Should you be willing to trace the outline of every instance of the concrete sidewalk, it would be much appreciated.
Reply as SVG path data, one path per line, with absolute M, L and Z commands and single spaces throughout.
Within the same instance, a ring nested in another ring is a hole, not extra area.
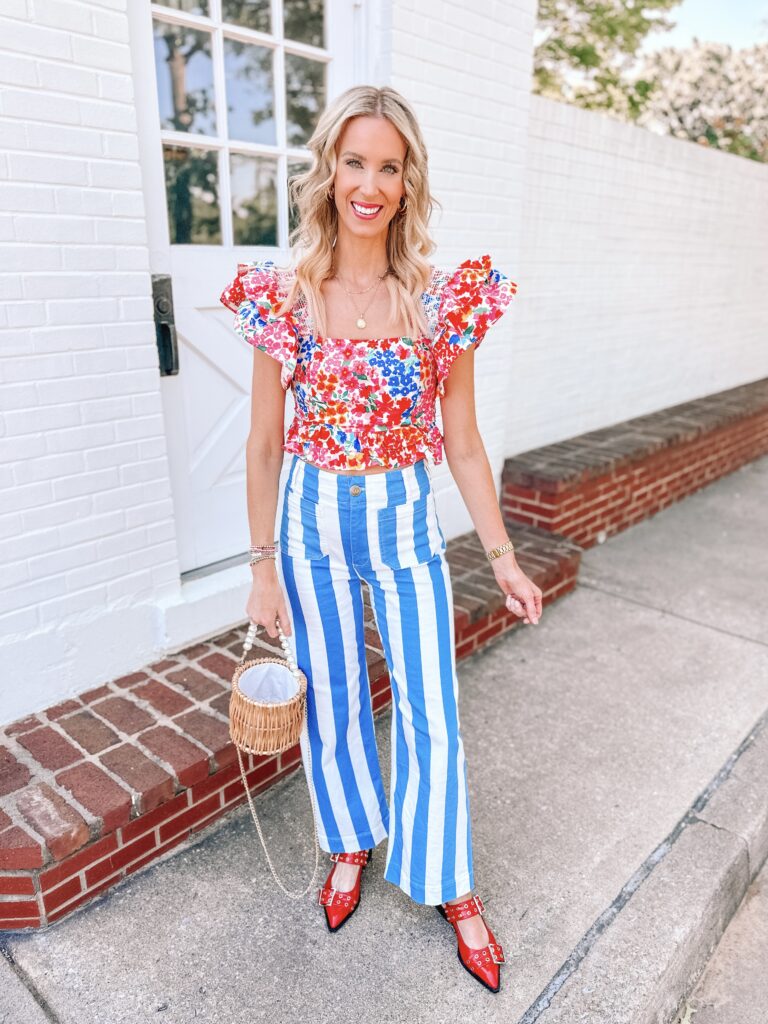
M 759 783 L 768 765 L 768 549 L 765 545 L 768 459 L 764 457 L 585 554 L 578 589 L 545 610 L 540 626 L 524 627 L 460 666 L 461 716 L 468 764 L 477 885 L 507 959 L 498 996 L 485 991 L 458 965 L 452 928 L 432 908 L 415 904 L 382 878 L 385 846 L 380 844 L 364 877 L 362 905 L 349 925 L 333 936 L 310 897 L 289 902 L 272 882 L 247 804 L 187 848 L 123 882 L 116 890 L 41 934 L 5 934 L 6 963 L 0 962 L 0 1024 L 118 1024 L 212 1022 L 441 1022 L 459 1019 L 550 1024 L 622 1024 L 669 1020 L 768 850 L 768 808 Z M 306 887 L 313 857 L 307 785 L 301 772 L 256 798 L 268 846 L 288 888 Z M 388 713 L 376 720 L 381 766 L 389 781 Z M 317 885 L 329 870 L 323 854 Z

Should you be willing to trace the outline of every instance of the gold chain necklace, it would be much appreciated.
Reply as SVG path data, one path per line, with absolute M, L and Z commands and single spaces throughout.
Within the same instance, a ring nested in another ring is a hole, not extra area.
M 364 314 L 370 306 L 380 285 L 382 280 L 386 277 L 389 271 L 385 271 L 385 274 L 380 276 L 375 286 L 373 285 L 359 292 L 350 293 L 342 281 L 335 272 L 332 276 L 338 280 L 345 292 L 352 302 L 353 306 L 356 305 L 351 295 L 364 294 L 375 287 L 374 294 L 365 309 L 360 312 L 356 321 L 356 325 L 358 329 L 364 329 L 367 325 Z

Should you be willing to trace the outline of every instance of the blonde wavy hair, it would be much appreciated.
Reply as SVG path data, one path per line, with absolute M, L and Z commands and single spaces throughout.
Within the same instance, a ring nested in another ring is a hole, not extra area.
M 415 113 L 405 98 L 393 88 L 358 85 L 347 89 L 325 108 L 307 145 L 314 158 L 308 171 L 289 178 L 289 193 L 298 213 L 298 225 L 289 235 L 289 245 L 299 255 L 291 268 L 295 275 L 285 300 L 275 314 L 284 314 L 300 301 L 304 302 L 317 335 L 326 336 L 326 313 L 320 285 L 330 275 L 337 229 L 338 212 L 329 191 L 334 179 L 337 163 L 335 147 L 349 119 L 364 115 L 387 118 L 397 130 L 407 145 L 402 175 L 407 207 L 392 218 L 388 228 L 387 255 L 391 272 L 382 280 L 390 295 L 390 317 L 398 322 L 404 321 L 413 336 L 426 334 L 428 330 L 421 297 L 430 282 L 431 268 L 428 257 L 436 248 L 427 227 L 434 208 L 442 206 L 430 193 L 428 177 L 428 154 Z

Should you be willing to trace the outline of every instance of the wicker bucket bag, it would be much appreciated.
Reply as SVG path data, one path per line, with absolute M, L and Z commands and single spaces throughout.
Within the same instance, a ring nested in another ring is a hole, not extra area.
M 259 626 L 251 623 L 245 637 L 242 657 L 233 675 L 229 709 L 229 732 L 236 749 L 242 778 L 252 815 L 272 874 L 281 890 L 292 900 L 306 895 L 314 885 L 319 863 L 319 841 L 311 788 L 310 794 L 315 840 L 315 868 L 309 886 L 301 892 L 289 892 L 277 876 L 265 842 L 246 777 L 242 754 L 278 754 L 299 742 L 306 720 L 307 679 L 295 661 L 287 638 L 277 620 L 279 638 L 286 657 L 270 656 L 246 660 Z M 309 778 L 312 772 L 310 743 L 306 743 Z

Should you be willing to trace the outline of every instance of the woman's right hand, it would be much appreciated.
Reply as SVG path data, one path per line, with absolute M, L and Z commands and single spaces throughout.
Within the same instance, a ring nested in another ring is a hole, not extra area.
M 270 637 L 277 638 L 278 634 L 276 619 L 279 618 L 282 631 L 286 636 L 290 636 L 292 631 L 286 602 L 274 563 L 271 559 L 265 559 L 263 563 L 252 566 L 253 582 L 246 607 L 246 612 L 251 622 L 264 626 Z

